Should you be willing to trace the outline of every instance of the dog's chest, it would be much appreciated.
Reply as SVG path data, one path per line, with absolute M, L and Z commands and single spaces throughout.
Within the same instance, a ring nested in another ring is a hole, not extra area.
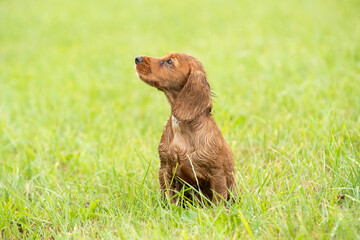
M 164 137 L 160 143 L 159 148 L 159 152 L 160 158 L 168 164 L 174 164 L 182 162 L 180 159 L 186 158 L 186 155 L 194 151 L 195 147 L 191 140 L 194 136 L 194 134 L 185 123 L 181 122 L 173 116 L 171 116 L 170 122 L 165 130 L 164 134 L 170 137 Z
M 179 121 L 176 117 L 172 115 L 172 125 L 171 123 L 172 130 L 174 134 L 177 133 L 181 133 L 181 130 L 179 125 Z
M 176 152 L 180 151 L 185 152 L 189 151 L 191 147 L 190 144 L 188 134 L 189 134 L 188 130 L 176 117 L 172 116 L 172 122 L 171 126 L 173 134 L 173 138 L 171 142 L 170 143 L 170 150 L 176 151 Z

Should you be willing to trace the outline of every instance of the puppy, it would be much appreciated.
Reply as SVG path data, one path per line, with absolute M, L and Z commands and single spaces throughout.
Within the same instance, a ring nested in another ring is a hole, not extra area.
M 136 75 L 144 82 L 156 88 L 164 93 L 171 107 L 171 115 L 164 129 L 158 149 L 160 159 L 159 182 L 164 197 L 168 196 L 172 204 L 178 201 L 179 192 L 185 185 L 191 185 L 215 204 L 230 199 L 230 194 L 235 188 L 233 155 L 229 146 L 224 139 L 211 114 L 212 104 L 210 87 L 202 64 L 195 58 L 182 53 L 170 53 L 160 58 L 141 56 L 135 58 Z

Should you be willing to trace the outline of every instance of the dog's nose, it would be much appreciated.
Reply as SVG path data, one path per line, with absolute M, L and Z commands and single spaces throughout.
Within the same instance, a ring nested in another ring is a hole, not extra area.
M 135 64 L 139 64 L 139 63 L 143 62 L 143 58 L 140 56 L 139 56 L 135 58 Z

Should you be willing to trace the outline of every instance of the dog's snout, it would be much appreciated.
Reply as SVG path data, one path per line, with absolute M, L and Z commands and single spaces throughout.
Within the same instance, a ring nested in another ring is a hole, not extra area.
M 139 63 L 143 62 L 143 58 L 141 56 L 137 56 L 135 59 L 135 64 L 139 64 Z

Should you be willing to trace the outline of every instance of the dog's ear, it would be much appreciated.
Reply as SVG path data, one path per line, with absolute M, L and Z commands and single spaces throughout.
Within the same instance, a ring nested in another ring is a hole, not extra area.
M 199 70 L 195 70 L 190 72 L 190 74 L 186 83 L 182 89 L 175 102 L 174 106 L 172 110 L 173 115 L 180 121 L 189 121 L 194 119 L 202 113 L 208 109 L 211 109 L 212 105 L 211 97 L 211 93 L 209 84 L 206 79 L 206 75 L 205 72 Z

